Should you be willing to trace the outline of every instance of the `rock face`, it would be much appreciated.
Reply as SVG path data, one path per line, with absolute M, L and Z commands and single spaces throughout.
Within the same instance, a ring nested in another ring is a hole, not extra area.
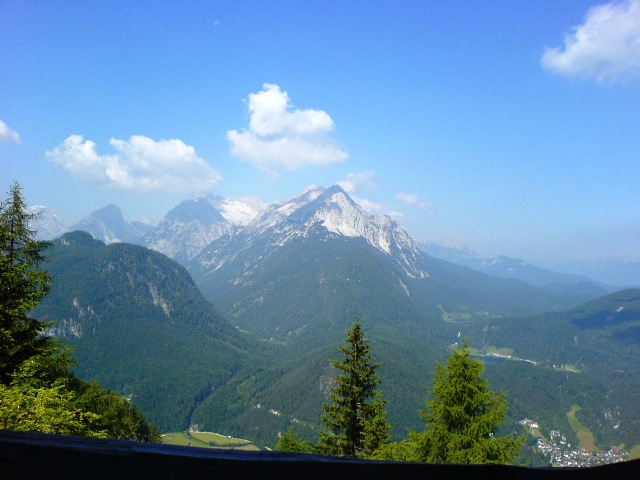
M 169 212 L 157 227 L 143 238 L 143 244 L 149 248 L 158 251 L 183 264 L 187 263 L 194 257 L 208 244 L 224 235 L 232 232 L 236 227 L 225 219 L 217 209 L 209 202 L 203 198 L 195 198 L 183 202 Z

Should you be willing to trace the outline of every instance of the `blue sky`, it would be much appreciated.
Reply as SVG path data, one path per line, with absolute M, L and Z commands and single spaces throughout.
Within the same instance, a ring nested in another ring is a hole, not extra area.
M 370 212 L 392 214 L 414 237 L 449 244 L 466 244 L 483 256 L 503 254 L 544 265 L 565 260 L 592 260 L 614 256 L 640 256 L 640 0 L 609 3 L 593 1 L 403 1 L 207 2 L 3 0 L 0 4 L 0 186 L 5 193 L 12 181 L 20 181 L 28 203 L 46 205 L 72 221 L 110 203 L 118 203 L 127 219 L 157 222 L 174 206 L 194 193 L 212 192 L 228 197 L 256 196 L 266 202 L 289 198 L 309 185 L 340 184 Z

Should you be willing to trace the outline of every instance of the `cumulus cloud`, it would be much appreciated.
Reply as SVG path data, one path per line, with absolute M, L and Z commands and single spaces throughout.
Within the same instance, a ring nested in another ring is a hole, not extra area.
M 378 175 L 376 172 L 368 171 L 363 172 L 349 173 L 346 178 L 337 182 L 338 185 L 349 194 L 353 194 L 363 189 L 368 189 L 376 186 Z
M 337 146 L 331 134 L 336 126 L 328 114 L 321 110 L 293 108 L 287 92 L 281 90 L 277 84 L 263 84 L 263 90 L 248 95 L 249 127 L 241 131 L 229 130 L 227 136 L 233 155 L 270 171 L 278 171 L 283 170 L 292 171 L 305 166 L 323 166 L 343 162 L 349 156 Z
M 420 197 L 414 194 L 404 193 L 405 192 L 400 192 L 395 195 L 395 198 L 403 203 L 408 204 L 406 205 L 416 206 L 425 211 L 429 212 L 432 208 L 432 203 L 425 200 L 420 199 Z
M 127 190 L 150 191 L 173 193 L 192 193 L 209 191 L 222 178 L 204 160 L 197 156 L 194 148 L 177 139 L 155 141 L 145 136 L 132 136 L 128 141 L 112 138 L 109 142 L 115 153 L 110 155 L 97 153 L 96 144 L 90 140 L 86 140 L 80 135 L 71 135 L 63 143 L 46 153 L 47 158 L 58 164 L 71 173 L 76 180 L 84 183 L 108 186 Z
M 19 134 L 8 126 L 8 125 L 0 119 L 0 142 L 11 142 L 20 143 Z
M 588 10 L 584 23 L 573 28 L 571 33 L 564 36 L 564 48 L 554 48 L 546 47 L 540 61 L 544 68 L 566 75 L 594 78 L 600 81 L 623 82 L 640 79 L 640 0 L 629 0 L 621 2 L 614 2 L 593 7 Z

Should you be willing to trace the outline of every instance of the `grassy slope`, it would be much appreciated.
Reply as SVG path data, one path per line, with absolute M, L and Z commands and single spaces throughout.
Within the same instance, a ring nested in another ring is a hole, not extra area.
M 174 445 L 207 448 L 237 449 L 244 450 L 260 450 L 249 441 L 240 439 L 232 438 L 218 434 L 209 432 L 193 432 L 185 431 L 183 432 L 170 432 L 163 435 L 162 443 Z

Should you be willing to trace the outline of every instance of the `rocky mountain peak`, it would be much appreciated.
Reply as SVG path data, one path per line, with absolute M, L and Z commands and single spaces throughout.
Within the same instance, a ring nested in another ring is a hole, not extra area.
M 172 221 L 178 221 L 183 223 L 187 223 L 191 221 L 198 221 L 209 224 L 212 223 L 225 223 L 226 220 L 217 209 L 212 206 L 207 200 L 201 197 L 197 197 L 184 201 L 167 213 L 163 222 Z
M 233 231 L 235 227 L 223 217 L 221 213 L 207 200 L 201 197 L 197 197 L 182 202 L 168 213 L 155 230 L 146 235 L 143 240 L 144 245 L 152 249 L 160 252 L 181 263 L 185 264 L 198 254 L 208 244 L 224 235 Z
M 67 231 L 69 227 L 69 223 L 61 217 L 53 210 L 45 206 L 39 205 L 35 205 L 28 208 L 28 213 L 40 215 L 34 221 L 30 222 L 30 228 L 36 232 L 36 238 L 39 240 L 51 240 L 58 237 Z
M 413 240 L 391 217 L 384 215 L 372 215 L 365 211 L 337 184 L 328 188 L 312 186 L 289 200 L 271 205 L 247 229 L 246 233 L 250 238 L 260 236 L 269 238 L 268 244 L 281 246 L 296 238 L 306 237 L 314 232 L 322 235 L 337 236 L 353 238 L 360 237 L 364 239 L 374 248 L 396 260 L 409 276 L 423 278 L 427 276 L 420 259 L 421 253 Z
M 248 227 L 255 231 L 263 231 L 282 221 L 288 217 L 301 207 L 311 202 L 321 195 L 325 190 L 323 187 L 311 186 L 289 200 L 273 203 L 266 208 Z
M 120 242 L 134 243 L 138 243 L 143 235 L 153 227 L 136 222 L 129 222 L 125 220 L 119 207 L 115 205 L 111 204 L 89 214 L 78 223 L 71 228 L 71 230 L 80 230 L 88 232 L 95 238 L 108 244 Z

